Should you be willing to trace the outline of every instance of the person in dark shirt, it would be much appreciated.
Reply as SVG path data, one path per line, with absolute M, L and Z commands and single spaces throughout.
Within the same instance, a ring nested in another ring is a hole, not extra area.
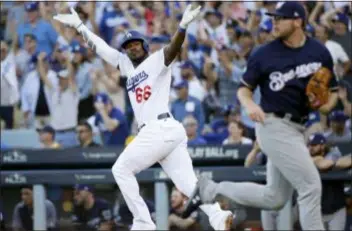
M 171 210 L 169 216 L 169 220 L 168 218 L 170 230 L 200 230 L 201 227 L 198 223 L 199 218 L 199 214 L 198 211 L 194 211 L 190 216 L 186 218 L 182 218 L 182 213 L 184 209 L 184 202 L 186 201 L 186 197 L 179 190 L 174 187 L 172 190 L 170 201 L 171 201 Z
M 188 139 L 187 145 L 190 146 L 205 145 L 207 144 L 204 138 L 201 136 L 197 134 L 198 124 L 197 120 L 191 115 L 189 115 L 184 118 L 182 123 L 185 128 Z
M 260 147 L 268 157 L 267 172 L 267 184 L 222 182 L 217 183 L 200 176 L 197 190 L 189 200 L 185 214 L 197 208 L 199 203 L 209 203 L 222 196 L 239 204 L 269 210 L 280 210 L 286 203 L 289 198 L 290 185 L 297 189 L 300 221 L 303 230 L 324 230 L 321 212 L 321 197 L 322 189 L 320 176 L 318 171 L 310 157 L 309 152 L 304 140 L 304 124 L 310 111 L 311 111 L 305 91 L 308 83 L 312 76 L 322 67 L 328 68 L 333 76 L 330 82 L 330 94 L 328 102 L 320 107 L 319 111 L 324 114 L 328 114 L 337 104 L 337 83 L 333 70 L 333 62 L 330 53 L 325 46 L 313 38 L 306 36 L 304 31 L 306 18 L 306 14 L 302 3 L 293 1 L 277 3 L 276 11 L 266 13 L 273 18 L 274 26 L 273 34 L 276 39 L 262 46 L 250 55 L 246 71 L 241 81 L 241 85 L 238 91 L 238 98 L 251 119 L 256 122 L 256 136 Z M 253 93 L 258 86 L 262 97 L 259 106 L 252 100 Z
M 346 210 L 344 192 L 344 181 L 322 181 L 322 191 L 321 206 L 323 217 L 324 224 L 327 230 L 343 230 L 345 226 L 346 220 Z M 338 148 L 332 148 L 327 145 L 327 140 L 322 133 L 315 133 L 309 137 L 309 145 L 308 143 L 309 150 L 315 164 L 320 171 L 326 171 L 338 166 L 336 164 L 339 158 L 342 156 Z
M 78 230 L 99 230 L 110 231 L 112 228 L 113 219 L 112 214 L 112 209 L 110 204 L 105 200 L 100 198 L 96 198 L 93 193 L 93 187 L 86 185 L 75 185 L 74 190 L 74 200 L 75 204 L 73 213 L 72 218 L 72 222 L 77 226 Z
M 129 133 L 127 120 L 125 116 L 119 108 L 113 107 L 111 100 L 106 93 L 98 93 L 95 97 L 95 107 L 97 111 L 95 120 L 95 124 L 99 129 L 101 133 L 104 145 L 109 146 L 114 146 L 119 145 L 124 146 L 126 138 L 127 138 Z
M 76 129 L 77 136 L 80 144 L 79 147 L 99 147 L 100 145 L 93 141 L 93 133 L 91 125 L 86 121 L 80 121 Z
M 33 230 L 33 226 L 34 222 L 33 219 L 34 215 L 33 210 L 33 195 L 32 186 L 26 185 L 21 187 L 21 197 L 22 201 L 16 204 L 14 210 L 12 219 L 13 219 L 12 223 L 12 227 L 14 231 L 29 231 Z M 56 209 L 54 205 L 51 201 L 47 200 L 45 201 L 46 215 L 46 220 L 47 230 L 54 230 L 57 224 L 57 216 Z

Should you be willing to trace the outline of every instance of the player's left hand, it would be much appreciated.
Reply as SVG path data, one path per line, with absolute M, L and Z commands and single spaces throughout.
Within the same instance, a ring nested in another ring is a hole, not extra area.
M 189 4 L 186 9 L 183 15 L 181 22 L 180 21 L 180 26 L 182 29 L 186 29 L 191 22 L 199 15 L 201 8 L 201 6 L 199 6 L 195 9 L 191 10 L 192 6 L 193 5 Z

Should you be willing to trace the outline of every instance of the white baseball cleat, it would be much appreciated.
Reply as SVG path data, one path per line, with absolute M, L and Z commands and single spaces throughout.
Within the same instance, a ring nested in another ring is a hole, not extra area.
M 130 230 L 145 230 L 154 231 L 156 230 L 156 226 L 152 224 L 133 224 Z
M 228 231 L 231 229 L 233 220 L 233 213 L 230 211 L 219 211 L 209 217 L 209 219 L 210 223 L 214 230 Z

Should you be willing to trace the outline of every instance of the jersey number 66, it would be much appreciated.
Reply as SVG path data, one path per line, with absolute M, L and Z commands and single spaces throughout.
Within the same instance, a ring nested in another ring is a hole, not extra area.
M 143 100 L 146 101 L 148 100 L 151 95 L 151 87 L 148 85 L 143 88 L 140 87 L 136 88 L 135 93 L 136 91 L 136 99 L 137 103 L 141 103 Z

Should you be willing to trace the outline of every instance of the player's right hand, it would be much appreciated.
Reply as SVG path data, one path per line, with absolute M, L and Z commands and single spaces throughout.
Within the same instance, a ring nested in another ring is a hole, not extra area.
M 78 15 L 76 11 L 71 7 L 70 9 L 71 13 L 72 14 L 58 14 L 52 18 L 64 24 L 75 28 L 78 29 L 79 26 L 82 25 L 82 22 Z
M 261 107 L 258 105 L 254 103 L 251 104 L 246 107 L 246 109 L 247 113 L 250 118 L 255 122 L 263 123 L 265 119 L 265 114 Z

